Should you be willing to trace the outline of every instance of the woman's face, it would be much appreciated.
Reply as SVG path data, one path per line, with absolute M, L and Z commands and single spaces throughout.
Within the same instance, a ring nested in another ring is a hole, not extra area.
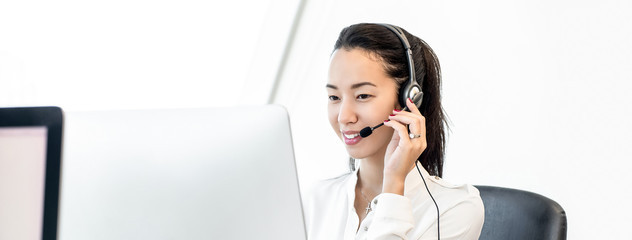
M 387 76 L 382 63 L 376 56 L 358 48 L 347 50 L 341 48 L 335 51 L 331 58 L 329 70 L 327 89 L 329 97 L 328 108 L 328 115 L 330 123 L 339 138 L 343 141 L 350 156 L 356 159 L 375 157 L 383 158 L 387 146 L 393 134 L 392 128 L 382 127 L 375 130 L 372 135 L 363 139 L 359 135 L 360 130 L 368 126 L 372 127 L 379 124 L 388 119 L 389 114 L 398 106 L 397 99 L 397 83 L 391 78 Z

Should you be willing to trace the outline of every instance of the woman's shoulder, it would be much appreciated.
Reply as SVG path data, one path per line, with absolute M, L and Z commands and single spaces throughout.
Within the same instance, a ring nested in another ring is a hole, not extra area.
M 353 176 L 353 172 L 348 172 L 335 177 L 330 178 L 318 181 L 311 186 L 311 191 L 312 195 L 323 195 L 317 193 L 327 193 L 331 194 L 333 192 L 344 192 L 348 183 Z
M 478 189 L 470 184 L 454 184 L 437 177 L 432 177 L 431 181 L 436 184 L 435 192 L 438 192 L 438 202 L 442 203 L 446 213 L 450 215 L 460 216 L 465 219 L 469 219 L 482 224 L 484 217 L 484 206 Z
M 306 214 L 309 219 L 325 214 L 324 210 L 331 211 L 342 208 L 348 201 L 348 188 L 353 177 L 352 172 L 330 178 L 318 181 L 312 184 L 309 188 L 304 199 L 306 203 L 304 203 Z
M 470 215 L 480 215 L 480 216 L 484 215 L 484 206 L 479 192 L 477 188 L 470 184 L 455 184 L 435 176 L 431 176 L 425 179 L 427 179 L 428 186 L 431 193 L 439 205 L 442 212 L 447 212 L 457 210 L 470 212 Z M 427 194 L 422 182 L 416 193 L 419 202 L 427 202 Z
M 428 188 L 436 201 L 441 213 L 441 225 L 442 233 L 453 234 L 460 236 L 464 239 L 476 239 L 480 233 L 484 219 L 484 206 L 478 190 L 473 185 L 467 184 L 455 184 L 434 176 L 427 178 Z M 425 216 L 436 216 L 435 205 L 427 199 L 427 194 L 422 182 L 419 196 L 416 202 L 416 218 L 420 225 L 418 228 L 425 235 L 432 236 L 436 236 L 436 219 L 429 219 Z
M 353 177 L 352 172 L 350 172 L 335 177 L 317 181 L 313 183 L 307 188 L 308 190 L 304 199 L 306 200 L 308 206 L 315 204 L 320 205 L 338 201 L 347 197 L 348 191 L 348 187 L 350 184 L 351 178 Z
M 477 188 L 470 184 L 455 184 L 447 181 L 439 177 L 435 176 L 431 176 L 429 180 L 435 184 L 436 191 L 444 192 L 448 194 L 453 198 L 462 199 L 462 198 L 469 199 L 469 198 L 480 199 L 480 194 Z

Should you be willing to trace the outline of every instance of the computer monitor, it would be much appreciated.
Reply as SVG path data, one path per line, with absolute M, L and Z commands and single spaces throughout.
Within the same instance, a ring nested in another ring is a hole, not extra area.
M 51 240 L 56 239 L 57 235 L 61 145 L 62 139 L 62 110 L 57 107 L 27 107 L 25 108 L 0 108 L 0 239 L 15 239 L 34 240 L 38 239 Z
M 65 120 L 63 185 L 59 235 L 61 239 L 272 239 L 306 239 L 288 115 L 283 107 L 267 106 L 225 108 L 67 112 Z

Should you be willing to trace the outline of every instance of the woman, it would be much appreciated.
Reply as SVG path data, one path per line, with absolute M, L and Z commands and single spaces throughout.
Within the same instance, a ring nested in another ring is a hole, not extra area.
M 334 47 L 330 62 L 327 89 L 329 98 L 328 109 L 329 120 L 334 131 L 345 145 L 350 157 L 351 173 L 321 182 L 315 186 L 306 206 L 307 224 L 309 239 L 438 239 L 478 239 L 483 223 L 484 211 L 478 190 L 470 185 L 454 185 L 441 180 L 443 163 L 446 123 L 440 100 L 440 70 L 439 63 L 432 49 L 422 40 L 395 26 L 380 24 L 356 24 L 342 30 Z M 423 95 L 399 91 L 404 87 L 410 87 L 416 83 L 421 86 Z M 367 126 L 373 127 L 381 123 L 381 127 L 375 128 L 369 136 L 360 136 L 360 132 Z M 412 52 L 411 59 L 407 57 L 407 44 Z

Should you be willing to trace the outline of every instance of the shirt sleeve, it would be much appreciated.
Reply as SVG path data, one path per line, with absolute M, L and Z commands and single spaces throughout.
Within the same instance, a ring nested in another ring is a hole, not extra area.
M 382 193 L 376 199 L 377 203 L 375 205 L 374 218 L 370 228 L 367 234 L 367 239 L 375 240 L 398 239 L 408 239 L 407 234 L 414 226 L 414 219 L 412 213 L 412 206 L 410 200 L 406 197 L 400 195 L 389 193 Z
M 367 240 L 382 240 L 391 239 L 395 240 L 404 239 L 409 239 L 409 233 L 415 226 L 411 202 L 408 198 L 397 194 L 384 193 L 379 196 L 375 205 L 374 219 L 367 234 Z M 484 207 L 480 198 L 475 197 L 471 197 L 461 201 L 447 209 L 441 209 L 440 223 L 441 239 L 446 240 L 478 240 L 484 220 Z M 435 220 L 434 223 L 419 236 L 414 238 L 420 240 L 427 240 L 437 239 L 437 225 Z M 436 218 L 436 214 L 431 216 Z

